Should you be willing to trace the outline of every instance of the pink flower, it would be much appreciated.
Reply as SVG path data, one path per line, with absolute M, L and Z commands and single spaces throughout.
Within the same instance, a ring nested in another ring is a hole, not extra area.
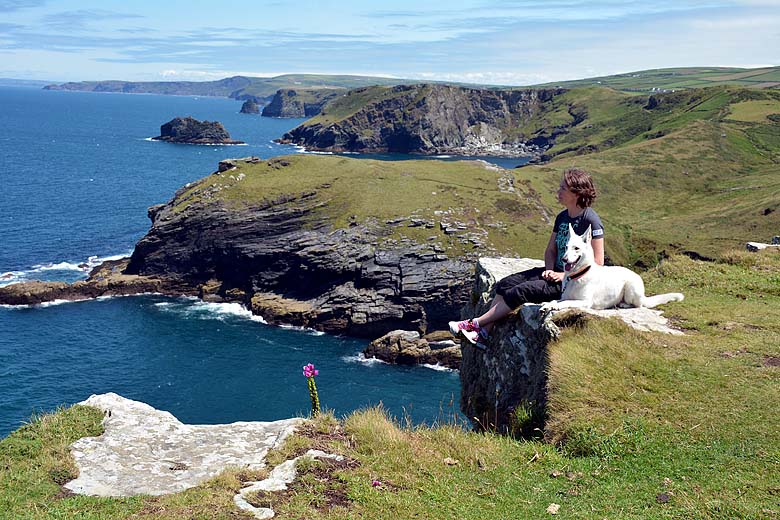
M 378 487 L 382 486 L 382 482 L 378 480 L 374 479 L 372 482 L 372 487 Z
M 311 378 L 318 375 L 319 371 L 315 369 L 314 365 L 310 363 L 303 367 L 303 375 L 308 378 Z

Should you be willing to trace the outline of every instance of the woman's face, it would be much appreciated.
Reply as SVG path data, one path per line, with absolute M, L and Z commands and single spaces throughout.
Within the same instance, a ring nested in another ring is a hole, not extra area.
M 569 207 L 577 205 L 577 195 L 571 191 L 569 189 L 564 179 L 561 179 L 560 185 L 557 194 L 557 198 L 560 203 L 568 208 Z

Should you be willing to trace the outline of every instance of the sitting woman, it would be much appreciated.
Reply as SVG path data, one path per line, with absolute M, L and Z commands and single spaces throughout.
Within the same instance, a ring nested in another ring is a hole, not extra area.
M 593 201 L 596 197 L 596 192 L 591 175 L 579 168 L 571 168 L 564 171 L 557 194 L 557 199 L 566 209 L 557 215 L 552 233 L 544 254 L 545 267 L 531 269 L 508 276 L 496 284 L 496 295 L 488 311 L 480 316 L 467 320 L 449 322 L 450 331 L 455 335 L 463 335 L 470 343 L 482 346 L 495 322 L 505 317 L 524 303 L 541 303 L 559 299 L 562 293 L 562 284 L 565 274 L 562 260 L 569 236 L 569 223 L 577 234 L 582 235 L 590 225 L 592 233 L 592 244 L 597 264 L 604 265 L 604 242 L 603 226 L 599 217 L 591 207 Z

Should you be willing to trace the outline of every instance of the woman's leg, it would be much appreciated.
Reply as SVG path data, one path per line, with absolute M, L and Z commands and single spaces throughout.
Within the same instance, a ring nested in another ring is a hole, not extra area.
M 477 322 L 480 327 L 485 328 L 488 333 L 491 330 L 494 322 L 503 318 L 512 312 L 512 308 L 507 304 L 501 295 L 496 295 L 488 311 L 476 318 Z

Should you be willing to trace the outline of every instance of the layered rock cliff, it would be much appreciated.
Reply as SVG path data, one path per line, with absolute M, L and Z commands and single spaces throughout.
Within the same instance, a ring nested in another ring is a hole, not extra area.
M 281 89 L 277 91 L 270 103 L 263 108 L 262 116 L 268 117 L 289 118 L 296 118 L 311 117 L 317 115 L 327 103 L 343 94 L 347 89 L 331 88 L 326 89 Z
M 329 104 L 320 116 L 286 133 L 281 141 L 298 144 L 311 149 L 337 151 L 423 153 L 430 154 L 450 153 L 477 155 L 537 155 L 544 151 L 559 130 L 554 127 L 531 124 L 544 109 L 544 105 L 566 91 L 559 89 L 493 90 L 423 84 L 391 87 L 374 87 L 350 91 L 346 96 Z
M 197 288 L 203 296 L 243 301 L 271 322 L 284 322 L 358 336 L 377 337 L 391 330 L 412 327 L 424 332 L 430 328 L 445 329 L 447 320 L 458 313 L 469 295 L 474 258 L 470 255 L 451 257 L 442 253 L 441 244 L 431 241 L 418 241 L 393 234 L 393 225 L 370 218 L 352 221 L 343 227 L 334 225 L 334 216 L 327 214 L 330 183 L 301 193 L 285 193 L 250 204 L 237 203 L 218 193 L 236 184 L 249 185 L 247 175 L 260 176 L 269 169 L 284 171 L 291 159 L 227 161 L 216 175 L 180 189 L 169 203 L 149 209 L 153 227 L 136 246 L 127 270 L 130 274 L 173 279 Z M 250 173 L 246 164 L 262 166 Z

